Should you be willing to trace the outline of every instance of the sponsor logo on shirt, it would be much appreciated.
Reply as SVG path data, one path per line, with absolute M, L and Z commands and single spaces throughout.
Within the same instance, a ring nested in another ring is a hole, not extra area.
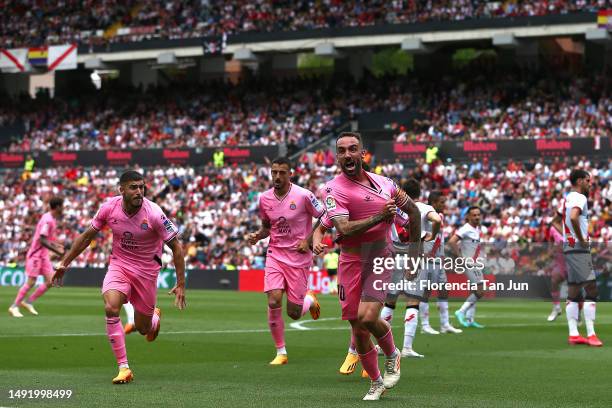
M 328 211 L 336 209 L 336 203 L 334 197 L 330 195 L 328 195 L 325 200 L 326 207 Z
M 120 240 L 120 244 L 123 249 L 131 251 L 134 251 L 138 249 L 138 244 L 136 240 L 134 238 L 132 233 L 126 230 L 123 234 L 122 238 Z
M 364 197 L 365 202 L 366 201 L 372 201 L 373 199 L 371 196 L 367 195 Z
M 276 225 L 277 229 L 280 234 L 291 234 L 291 228 L 289 223 L 285 217 L 280 217 L 277 222 Z
M 331 187 L 327 187 L 325 190 L 327 193 L 331 193 L 332 189 Z

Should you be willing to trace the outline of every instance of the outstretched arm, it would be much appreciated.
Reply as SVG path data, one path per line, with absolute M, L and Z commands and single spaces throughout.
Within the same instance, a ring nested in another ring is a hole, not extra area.
M 176 237 L 165 244 L 172 250 L 176 276 L 176 284 L 168 294 L 175 294 L 175 306 L 181 310 L 182 310 L 186 307 L 185 290 L 185 264 L 183 248 L 179 240 Z

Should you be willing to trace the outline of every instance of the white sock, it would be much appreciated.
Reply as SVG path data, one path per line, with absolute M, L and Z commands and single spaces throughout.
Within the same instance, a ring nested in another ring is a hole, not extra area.
M 476 295 L 472 293 L 473 294 L 470 294 L 464 303 L 461 307 L 460 310 L 462 313 L 466 313 L 469 308 L 471 308 L 472 305 L 475 304 L 478 299 Z
M 281 354 L 287 355 L 287 352 L 285 346 L 284 346 L 280 348 L 277 348 L 277 355 L 283 355 Z
M 415 335 L 418 323 L 419 311 L 416 309 L 411 307 L 406 309 L 405 320 L 405 324 L 404 343 L 403 347 L 405 348 L 412 349 L 413 342 Z
M 429 317 L 429 303 L 424 301 L 419 303 L 419 312 L 422 326 L 430 326 Z
M 356 349 L 352 346 L 349 346 L 348 352 L 353 354 L 357 354 L 357 353 Z
M 596 316 L 596 302 L 586 300 L 583 305 L 583 312 L 585 321 L 585 325 L 587 330 L 587 336 L 591 336 L 595 334 L 594 324 Z
M 395 310 L 387 306 L 384 306 L 384 307 L 381 312 L 381 318 L 391 324 L 393 317 L 394 311 Z
M 439 311 L 441 327 L 445 327 L 449 325 L 448 301 L 446 300 L 439 300 L 438 299 L 437 304 Z
M 568 323 L 569 331 L 569 336 L 578 336 L 579 334 L 577 326 L 579 311 L 579 306 L 577 302 L 568 301 L 566 305 L 566 315 Z
M 123 305 L 124 308 L 126 313 L 128 323 L 133 324 L 134 324 L 135 320 L 134 319 L 134 308 L 132 304 L 128 302 Z
M 467 322 L 473 322 L 474 320 L 475 315 L 476 311 L 476 303 L 473 303 L 471 307 L 469 308 L 465 314 Z
M 122 363 L 124 364 L 120 364 L 119 367 L 120 369 L 125 368 L 129 368 L 129 365 L 126 363 Z

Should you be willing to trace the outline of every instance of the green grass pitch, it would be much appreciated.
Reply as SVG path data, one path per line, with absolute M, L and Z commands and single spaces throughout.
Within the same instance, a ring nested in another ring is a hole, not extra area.
M 315 322 L 306 319 L 302 326 L 311 330 L 291 329 L 286 318 L 289 364 L 281 367 L 267 366 L 274 355 L 273 343 L 267 330 L 265 297 L 261 294 L 218 291 L 187 291 L 188 308 L 181 313 L 172 306 L 172 298 L 160 291 L 159 303 L 163 311 L 161 332 L 155 343 L 148 343 L 137 333 L 127 338 L 128 355 L 136 380 L 129 385 L 112 385 L 111 380 L 116 373 L 115 361 L 106 338 L 102 304 L 98 289 L 64 288 L 51 290 L 36 303 L 41 316 L 26 315 L 23 319 L 10 318 L 5 311 L 0 317 L 0 406 L 17 407 L 57 406 L 104 407 L 241 407 L 245 406 L 348 407 L 368 404 L 361 401 L 370 384 L 357 373 L 351 376 L 340 376 L 337 371 L 346 354 L 349 336 L 348 323 L 339 320 L 339 304 L 333 296 L 321 296 L 322 320 Z M 415 349 L 427 357 L 419 360 L 403 360 L 400 384 L 384 395 L 378 406 L 405 407 L 612 407 L 611 379 L 612 343 L 612 304 L 599 303 L 597 326 L 599 336 L 606 345 L 600 349 L 566 345 L 567 331 L 564 315 L 552 324 L 544 321 L 551 307 L 548 301 L 510 301 L 486 301 L 478 305 L 477 319 L 488 326 L 484 330 L 472 329 L 460 335 L 427 336 L 417 333 Z M 9 400 L 10 389 L 72 389 L 71 400 Z M 0 302 L 6 309 L 15 295 L 16 288 L 0 288 Z M 394 327 L 396 342 L 401 344 L 403 308 L 398 307 Z M 432 302 L 432 326 L 438 327 L 437 312 Z

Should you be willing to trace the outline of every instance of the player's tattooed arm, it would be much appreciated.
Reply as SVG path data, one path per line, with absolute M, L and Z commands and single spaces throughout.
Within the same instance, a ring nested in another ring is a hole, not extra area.
M 98 232 L 97 230 L 90 226 L 87 230 L 78 236 L 73 243 L 70 249 L 58 263 L 55 268 L 55 273 L 52 279 L 53 284 L 57 286 L 62 284 L 63 276 L 71 262 L 82 253 L 85 249 L 89 247 L 90 243 L 94 239 Z
M 421 236 L 421 231 L 420 212 L 414 201 L 402 190 L 400 188 L 395 196 L 395 202 L 398 208 L 408 214 L 409 220 L 409 242 L 420 242 Z
M 395 216 L 397 208 L 393 200 L 388 200 L 378 213 L 365 219 L 350 221 L 348 216 L 340 216 L 332 218 L 332 221 L 339 234 L 345 237 L 349 237 L 361 234 L 361 233 L 365 232 L 374 226 L 384 221 L 392 221 Z
M 186 307 L 185 292 L 185 267 L 184 252 L 180 241 L 176 237 L 165 244 L 172 250 L 175 268 L 176 278 L 176 285 L 168 292 L 175 295 L 175 306 L 181 310 L 182 310 Z
M 268 237 L 270 234 L 271 225 L 269 220 L 262 220 L 262 224 L 260 228 L 257 232 L 253 233 L 248 233 L 246 239 L 250 245 L 255 245 L 259 241 Z

